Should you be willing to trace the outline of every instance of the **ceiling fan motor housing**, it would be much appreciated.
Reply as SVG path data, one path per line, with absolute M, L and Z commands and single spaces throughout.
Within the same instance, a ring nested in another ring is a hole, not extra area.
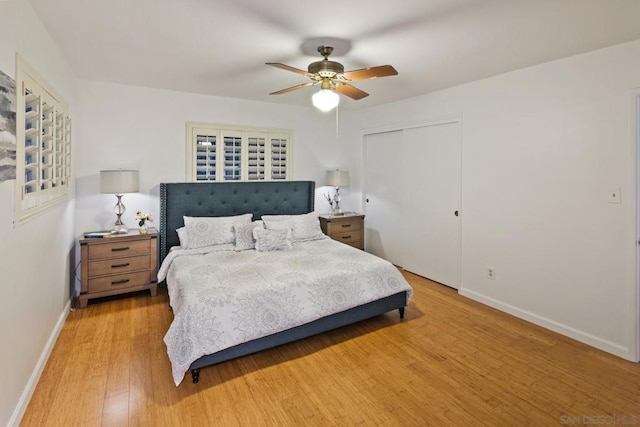
M 311 63 L 308 67 L 308 72 L 312 74 L 316 74 L 323 78 L 327 77 L 331 78 L 338 74 L 344 73 L 344 69 L 343 65 L 337 62 L 324 59 L 325 60 L 318 61 Z

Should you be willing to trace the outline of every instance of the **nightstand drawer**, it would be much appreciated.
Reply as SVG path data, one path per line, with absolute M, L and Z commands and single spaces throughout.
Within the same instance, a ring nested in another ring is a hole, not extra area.
M 148 270 L 150 266 L 150 255 L 142 255 L 140 256 L 108 259 L 100 261 L 90 261 L 88 267 L 88 274 L 90 278 L 97 276 L 126 273 L 134 271 L 144 270 Z
M 91 279 L 88 280 L 88 291 L 91 293 L 116 290 L 120 288 L 125 288 L 148 285 L 150 276 L 149 270 L 140 272 L 113 275 Z
M 359 249 L 364 249 L 364 215 L 353 213 L 347 213 L 341 216 L 333 215 L 319 215 L 320 225 L 323 232 L 334 240 L 344 243 Z
M 122 241 L 117 241 L 104 244 L 97 244 L 89 246 L 88 251 L 88 256 L 90 260 L 138 255 L 150 253 L 150 241 L 146 240 L 128 241 L 124 240 Z
M 349 242 L 345 242 L 345 244 L 347 244 L 355 248 L 359 249 L 364 250 L 364 244 L 362 240 L 358 240 L 358 241 Z
M 355 232 L 359 232 L 362 228 L 362 220 L 359 218 L 355 218 L 353 219 L 329 222 L 327 225 L 327 234 L 332 235 L 339 235 L 344 233 Z
M 350 232 L 335 233 L 331 235 L 332 239 L 354 246 L 354 243 L 359 242 L 363 240 L 362 232 L 357 230 L 356 231 Z

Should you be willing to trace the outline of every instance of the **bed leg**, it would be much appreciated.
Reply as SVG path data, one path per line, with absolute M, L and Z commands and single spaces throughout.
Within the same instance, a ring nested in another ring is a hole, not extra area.
M 192 370 L 191 369 L 192 381 L 195 384 L 199 382 L 200 367 Z
M 404 319 L 405 309 L 405 307 L 401 307 L 400 309 L 399 307 L 400 318 L 403 319 Z

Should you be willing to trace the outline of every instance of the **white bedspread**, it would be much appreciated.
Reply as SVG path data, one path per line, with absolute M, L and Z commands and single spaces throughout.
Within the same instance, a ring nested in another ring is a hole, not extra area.
M 407 304 L 413 290 L 395 267 L 388 262 L 365 252 L 327 238 L 315 241 L 296 243 L 289 250 L 269 252 L 247 251 L 235 252 L 231 245 L 218 246 L 211 250 L 175 250 L 169 253 L 159 272 L 159 280 L 166 278 L 174 319 L 164 339 L 172 366 L 175 384 L 179 385 L 192 362 L 203 356 L 258 338 L 278 332 L 400 292 L 407 291 Z

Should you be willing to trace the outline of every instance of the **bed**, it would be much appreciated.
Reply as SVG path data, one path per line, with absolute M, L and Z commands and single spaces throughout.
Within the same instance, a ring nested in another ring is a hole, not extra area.
M 175 384 L 179 385 L 189 370 L 194 384 L 198 382 L 201 368 L 219 363 L 350 324 L 397 309 L 402 319 L 413 290 L 393 265 L 365 252 L 332 240 L 322 234 L 306 239 L 291 239 L 292 229 L 294 237 L 303 237 L 291 221 L 307 221 L 313 216 L 315 183 L 311 181 L 287 181 L 283 182 L 169 183 L 160 184 L 160 268 L 158 278 L 167 284 L 174 319 L 165 337 Z M 236 243 L 227 242 L 205 247 L 181 246 L 178 230 L 184 230 L 185 220 L 224 221 L 230 217 L 245 219 L 243 214 L 250 214 L 252 220 L 265 219 L 258 232 L 262 238 L 263 228 L 274 228 L 268 232 L 283 237 L 286 231 L 287 250 L 266 250 L 270 241 L 258 239 L 259 249 L 237 250 Z M 273 223 L 283 218 L 290 222 Z

